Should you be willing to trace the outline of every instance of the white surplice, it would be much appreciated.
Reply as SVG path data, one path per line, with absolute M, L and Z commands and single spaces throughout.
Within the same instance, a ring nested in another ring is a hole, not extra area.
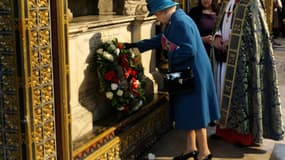
M 230 0 L 225 8 L 224 17 L 223 15 L 222 25 L 219 31 L 215 33 L 215 37 L 217 35 L 221 36 L 223 41 L 228 41 L 230 37 L 231 31 L 231 26 L 233 13 L 235 4 L 235 0 Z M 213 61 L 214 67 L 213 65 L 214 73 L 214 77 L 216 85 L 218 99 L 221 104 L 223 89 L 225 76 L 226 70 L 226 62 L 217 62 L 215 58 L 214 56 Z

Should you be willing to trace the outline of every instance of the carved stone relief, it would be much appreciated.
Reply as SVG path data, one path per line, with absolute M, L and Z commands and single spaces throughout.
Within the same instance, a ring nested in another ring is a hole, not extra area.
M 112 15 L 114 14 L 113 10 L 114 12 L 113 7 L 113 1 L 111 0 L 98 0 L 98 12 L 99 10 L 98 14 L 101 15 Z
M 125 2 L 124 9 L 124 13 L 122 14 L 127 15 L 146 15 L 148 12 L 146 5 L 146 4 L 145 0 L 126 0 Z
M 68 21 L 70 22 L 73 18 L 73 14 L 69 8 L 67 10 Z

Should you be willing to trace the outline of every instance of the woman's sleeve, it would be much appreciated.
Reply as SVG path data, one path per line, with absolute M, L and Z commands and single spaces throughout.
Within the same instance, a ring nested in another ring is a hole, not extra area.
M 189 61 L 192 60 L 195 55 L 196 53 L 197 55 L 197 44 L 201 44 L 196 42 L 197 41 L 201 40 L 200 35 L 197 28 L 196 30 L 194 24 L 195 23 L 179 23 L 173 26 L 175 29 L 175 33 L 170 33 L 176 35 L 170 36 L 173 38 L 169 41 L 171 41 L 179 46 L 178 48 L 168 55 L 173 55 L 173 57 L 168 57 L 175 59 L 175 63 L 177 64 L 181 63 L 185 63 L 185 61 Z
M 140 40 L 142 41 L 136 42 L 137 48 L 141 51 L 139 52 L 144 52 L 151 49 L 157 49 L 161 48 L 161 34 L 159 34 L 155 36 L 150 39 Z

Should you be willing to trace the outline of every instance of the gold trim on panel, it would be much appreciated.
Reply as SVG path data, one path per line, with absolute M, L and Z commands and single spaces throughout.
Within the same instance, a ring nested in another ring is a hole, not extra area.
M 72 150 L 71 129 L 71 117 L 69 101 L 69 82 L 68 84 L 69 77 L 69 73 L 68 52 L 68 29 L 67 4 L 67 0 L 57 0 L 56 3 L 57 16 L 57 20 L 58 46 L 58 53 L 59 69 L 60 89 L 59 87 L 60 93 L 61 122 L 58 122 L 62 129 L 61 131 L 62 135 L 62 139 L 61 146 L 64 150 L 63 157 L 64 160 L 70 160 L 72 157 Z
M 85 160 L 119 160 L 120 158 L 120 139 L 117 137 L 115 138 L 99 149 L 86 158 Z
M 110 137 L 114 136 L 115 133 L 114 133 L 116 129 L 115 127 L 111 127 L 105 131 L 101 134 L 88 141 L 83 144 L 78 148 L 75 149 L 72 154 L 74 158 L 78 156 L 79 155 L 80 155 L 90 148 L 91 148 L 95 145 L 99 144 L 101 140 L 102 141 L 105 137 Z
M 25 3 L 24 1 L 20 1 L 19 13 L 20 17 L 19 19 L 20 21 L 20 27 L 19 25 L 20 33 L 20 41 L 21 59 L 23 67 L 21 65 L 21 73 L 25 73 L 29 72 L 28 71 L 27 67 L 25 67 L 27 62 L 27 46 L 25 38 L 27 37 L 25 30 L 28 23 L 28 21 L 25 17 Z M 25 85 L 22 86 L 23 88 L 24 102 L 23 107 L 25 118 L 25 131 L 26 153 L 26 157 L 22 159 L 32 159 L 32 150 L 31 141 L 32 143 L 31 127 L 30 123 L 31 123 L 30 117 L 26 115 L 30 115 L 30 110 L 29 105 L 30 107 L 30 102 L 28 101 L 29 97 L 28 95 L 28 91 L 25 90 Z M 23 81 L 27 78 L 25 74 L 23 74 L 21 78 L 22 81 Z M 20 82 L 23 83 L 25 83 L 24 82 Z
M 24 103 L 26 122 L 26 135 L 27 159 L 35 159 L 39 160 L 50 159 L 57 159 L 56 144 L 55 116 L 53 84 L 52 53 L 51 49 L 52 45 L 51 40 L 51 19 L 50 0 L 25 0 L 20 2 L 21 4 L 20 14 L 21 24 L 20 28 L 22 49 L 21 57 L 23 66 L 22 75 L 24 94 Z

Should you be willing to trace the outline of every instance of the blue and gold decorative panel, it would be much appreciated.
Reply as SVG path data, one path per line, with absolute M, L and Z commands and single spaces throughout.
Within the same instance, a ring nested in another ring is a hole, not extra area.
M 9 160 L 25 160 L 23 159 L 33 160 L 69 159 L 67 158 L 58 158 L 57 151 L 57 147 L 56 122 L 60 125 L 68 123 L 65 113 L 62 113 L 57 120 L 55 114 L 56 109 L 54 79 L 53 52 L 66 53 L 61 51 L 68 47 L 53 47 L 54 44 L 59 42 L 53 42 L 52 35 L 62 31 L 58 28 L 64 27 L 65 31 L 57 38 L 65 42 L 67 38 L 67 22 L 66 18 L 63 14 L 56 16 L 61 18 L 54 18 L 52 24 L 52 11 L 54 16 L 60 11 L 66 12 L 66 0 L 62 1 L 52 0 L 1 0 L 0 3 L 0 159 Z M 71 148 L 68 144 L 70 143 L 67 136 L 66 140 L 62 140 L 60 135 L 61 148 Z M 63 106 L 61 100 L 57 106 L 59 108 L 63 107 L 68 109 L 66 100 Z M 68 132 L 67 126 L 63 125 L 62 135 L 69 135 L 63 131 Z M 59 96 L 63 99 L 67 100 L 66 93 L 67 88 L 64 88 L 64 96 Z M 68 153 L 62 153 L 65 155 L 71 155 L 70 149 L 66 149 Z M 66 19 L 60 23 L 55 23 L 59 19 Z M 66 81 L 60 81 L 61 85 L 67 85 Z M 59 120 L 62 116 L 65 120 Z M 57 79 L 63 79 L 62 77 Z
M 14 5 L 13 1 L 9 0 L 1 0 L 0 5 L 0 130 L 0 159 L 10 160 L 17 160 L 21 159 L 22 152 L 21 147 L 22 143 L 21 134 L 20 118 L 19 95 L 18 78 L 17 57 L 16 40 L 19 35 L 14 25 L 17 24 L 17 10 L 14 9 Z

